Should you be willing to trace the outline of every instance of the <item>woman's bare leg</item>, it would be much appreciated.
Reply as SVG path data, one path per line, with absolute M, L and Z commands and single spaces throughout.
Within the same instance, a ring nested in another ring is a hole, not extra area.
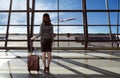
M 47 67 L 49 67 L 51 62 L 51 52 L 48 52 L 47 54 L 48 58 L 47 63 Z
M 48 59 L 47 60 L 47 73 L 49 73 L 49 69 L 51 61 L 51 52 L 48 52 L 47 55 Z
M 46 52 L 42 52 L 42 61 L 44 65 L 44 73 L 46 73 Z

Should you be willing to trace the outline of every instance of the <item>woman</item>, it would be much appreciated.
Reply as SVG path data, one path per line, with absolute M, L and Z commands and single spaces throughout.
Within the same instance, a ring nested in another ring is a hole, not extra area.
M 43 16 L 43 18 L 40 29 L 40 33 L 37 35 L 32 37 L 31 39 L 34 40 L 39 37 L 41 36 L 41 45 L 42 59 L 44 66 L 44 73 L 49 73 L 50 69 L 49 69 L 51 61 L 51 53 L 52 49 L 53 35 L 53 24 L 52 26 L 49 14 L 45 13 Z M 46 58 L 46 54 L 48 58 L 47 60 Z

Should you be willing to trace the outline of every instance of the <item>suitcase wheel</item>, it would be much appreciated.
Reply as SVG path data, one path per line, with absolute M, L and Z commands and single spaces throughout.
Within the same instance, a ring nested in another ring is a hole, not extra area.
M 29 71 L 28 69 L 29 73 L 31 73 L 30 69 Z

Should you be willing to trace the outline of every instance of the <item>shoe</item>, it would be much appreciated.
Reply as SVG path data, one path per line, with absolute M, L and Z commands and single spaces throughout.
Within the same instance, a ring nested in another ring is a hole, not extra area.
M 44 67 L 44 73 L 46 74 L 47 73 L 46 70 L 48 68 Z
M 49 67 L 46 68 L 46 73 L 49 73 L 50 71 Z

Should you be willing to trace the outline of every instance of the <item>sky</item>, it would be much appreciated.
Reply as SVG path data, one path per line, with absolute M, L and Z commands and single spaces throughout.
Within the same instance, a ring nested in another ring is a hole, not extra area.
M 64 19 L 75 18 L 75 20 L 67 21 L 63 22 L 59 22 L 60 25 L 70 25 L 68 24 L 75 25 L 82 25 L 83 23 L 83 19 L 82 12 L 73 12 L 69 13 L 61 12 L 59 14 L 59 19 Z M 88 25 L 100 24 L 104 25 L 108 24 L 108 18 L 107 13 L 102 12 L 98 13 L 99 12 L 92 13 L 94 12 L 89 12 L 87 13 Z M 82 10 L 82 4 L 81 6 L 82 0 L 59 0 L 59 9 L 62 10 Z M 35 7 L 36 10 L 56 10 L 58 9 L 57 5 L 58 6 L 57 0 L 36 0 Z M 105 5 L 107 0 L 86 0 L 87 8 L 89 10 L 93 10 L 97 9 L 98 10 L 104 10 L 106 9 L 106 5 Z M 10 24 L 17 25 L 25 25 L 27 24 L 26 13 L 11 13 L 11 15 Z M 83 33 L 83 26 L 60 26 L 59 29 L 59 33 Z M 109 27 L 107 26 L 96 26 L 98 27 L 92 26 L 88 26 L 88 32 L 91 33 L 109 33 Z M 6 26 L 1 26 L 3 25 L 7 25 L 8 17 L 8 13 L 6 12 L 7 13 L 0 12 L 0 33 L 6 33 Z M 12 10 L 26 10 L 26 0 L 13 0 Z M 14 27 L 10 27 L 9 32 L 12 33 L 27 33 L 27 28 L 26 26 L 20 27 L 22 26 L 16 26 Z M 10 0 L 0 0 L 0 10 L 8 10 L 9 8 Z M 117 12 L 113 12 L 111 13 L 110 14 L 110 20 L 112 25 L 116 25 L 117 23 Z M 42 21 L 42 17 L 43 13 L 35 13 L 35 25 L 40 25 Z M 58 20 L 58 13 L 52 12 L 54 13 L 49 13 L 51 18 L 51 22 L 56 25 L 57 25 L 58 23 L 57 18 Z M 118 9 L 117 4 L 118 0 L 108 0 L 109 4 L 109 9 Z M 112 33 L 117 33 L 117 28 L 116 26 L 112 26 Z M 34 28 L 34 33 L 39 33 L 39 26 Z M 54 28 L 54 32 L 57 33 L 58 33 L 58 27 L 56 26 Z M 30 7 L 32 7 L 32 0 L 30 0 Z M 120 27 L 119 28 L 120 30 Z M 119 32 L 120 34 L 120 31 Z

